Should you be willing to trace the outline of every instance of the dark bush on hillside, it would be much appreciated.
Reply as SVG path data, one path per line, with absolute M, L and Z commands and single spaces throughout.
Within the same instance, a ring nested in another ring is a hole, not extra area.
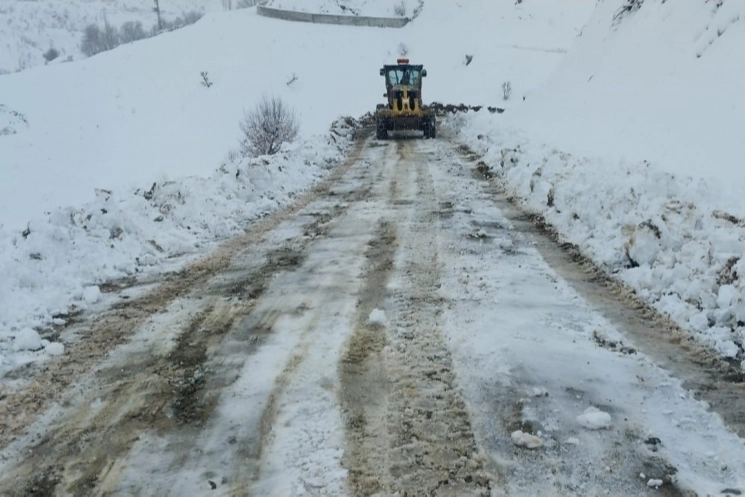
M 95 24 L 90 24 L 84 29 L 83 39 L 80 48 L 83 53 L 89 57 L 104 51 L 107 50 L 102 30 Z
M 50 62 L 56 59 L 60 55 L 58 50 L 54 49 L 55 48 L 50 48 L 50 49 L 46 51 L 43 55 L 43 56 L 46 61 L 46 62 Z
M 147 38 L 147 34 L 144 29 L 142 23 L 139 21 L 128 21 L 123 24 L 120 29 L 120 41 L 122 44 L 129 43 L 143 39 Z

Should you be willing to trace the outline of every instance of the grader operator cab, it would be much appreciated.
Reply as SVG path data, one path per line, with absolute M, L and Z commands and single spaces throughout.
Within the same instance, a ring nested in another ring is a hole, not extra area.
M 389 132 L 400 130 L 422 130 L 424 138 L 436 138 L 436 119 L 434 111 L 422 104 L 422 78 L 426 77 L 427 73 L 423 66 L 409 64 L 409 59 L 397 59 L 397 65 L 386 65 L 380 69 L 380 75 L 385 77 L 387 104 L 379 104 L 376 111 L 377 139 L 384 139 L 388 137 Z

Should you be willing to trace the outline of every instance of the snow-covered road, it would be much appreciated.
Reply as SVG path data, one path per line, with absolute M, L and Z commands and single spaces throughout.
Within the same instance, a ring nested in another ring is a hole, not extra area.
M 255 229 L 164 281 L 123 288 L 117 305 L 101 314 L 84 316 L 66 330 L 68 353 L 36 370 L 19 371 L 0 411 L 0 495 L 320 495 L 701 495 L 745 492 L 745 446 L 742 440 L 743 389 L 705 366 L 718 360 L 677 340 L 641 338 L 666 335 L 665 323 L 571 257 L 510 204 L 494 183 L 477 173 L 477 159 L 447 142 L 404 139 L 383 142 L 364 138 L 331 177 L 293 205 L 262 220 Z

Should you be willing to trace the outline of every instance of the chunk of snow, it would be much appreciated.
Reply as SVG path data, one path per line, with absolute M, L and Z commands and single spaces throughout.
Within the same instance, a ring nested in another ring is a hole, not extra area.
M 516 446 L 523 447 L 530 449 L 535 449 L 540 447 L 543 445 L 543 441 L 539 437 L 517 430 L 511 434 L 511 438 L 513 442 Z
M 58 356 L 63 354 L 65 349 L 63 344 L 58 342 L 52 342 L 47 345 L 44 350 L 50 355 L 54 356 Z
M 93 286 L 89 286 L 84 289 L 83 294 L 83 298 L 86 303 L 90 304 L 94 304 L 100 300 L 101 292 L 98 286 L 94 285 Z
M 566 444 L 575 445 L 579 445 L 580 443 L 579 439 L 578 439 L 574 437 L 569 437 L 565 442 Z
M 647 486 L 650 487 L 656 487 L 654 488 L 661 486 L 663 483 L 664 482 L 660 479 L 649 479 L 648 483 L 647 481 Z
M 730 307 L 736 299 L 738 295 L 738 292 L 735 286 L 731 285 L 722 285 L 719 289 L 717 298 L 716 302 L 718 307 L 722 309 Z
M 745 372 L 745 360 L 744 360 L 739 364 L 741 365 L 741 369 Z
M 30 350 L 38 350 L 42 348 L 42 339 L 36 331 L 30 328 L 23 328 L 16 336 L 14 341 L 13 348 L 15 351 Z
M 384 311 L 379 309 L 375 309 L 369 314 L 368 324 L 376 326 L 387 326 L 388 321 L 386 315 Z
M 532 392 L 533 397 L 538 397 L 547 396 L 548 394 L 547 390 L 539 387 L 533 387 Z
M 611 423 L 611 415 L 591 406 L 584 411 L 584 413 L 576 417 L 577 422 L 583 427 L 590 430 L 596 430 L 609 428 Z
M 740 350 L 738 346 L 734 342 L 730 340 L 718 340 L 716 343 L 716 349 L 720 352 L 722 356 L 730 358 L 735 358 Z

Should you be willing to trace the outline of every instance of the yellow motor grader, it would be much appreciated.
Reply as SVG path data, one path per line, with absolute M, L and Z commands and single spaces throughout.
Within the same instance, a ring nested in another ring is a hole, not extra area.
M 436 138 L 436 117 L 434 111 L 422 104 L 422 78 L 427 76 L 427 72 L 422 65 L 409 64 L 409 59 L 399 58 L 396 65 L 385 65 L 380 70 L 380 75 L 385 77 L 387 104 L 379 104 L 376 109 L 377 139 L 384 139 L 388 137 L 389 132 L 400 130 L 417 130 L 423 132 L 423 137 L 432 139 Z

